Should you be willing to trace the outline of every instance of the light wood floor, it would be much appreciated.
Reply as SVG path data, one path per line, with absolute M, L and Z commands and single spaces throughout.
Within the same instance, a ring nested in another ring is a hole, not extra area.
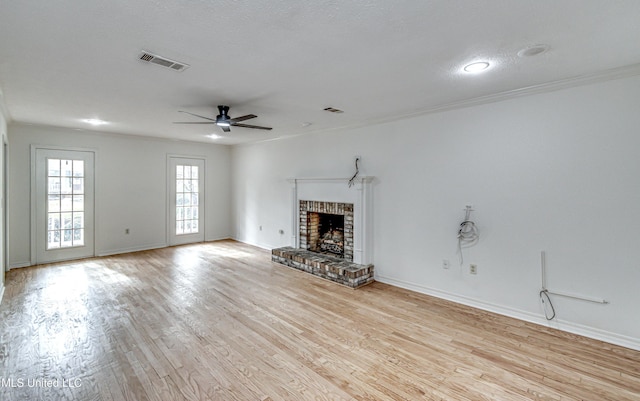
M 4 299 L 0 308 L 0 400 L 338 400 L 342 399 L 375 400 L 640 400 L 640 352 L 518 321 L 378 283 L 353 290 L 271 262 L 269 252 L 232 241 L 221 241 L 10 271 Z

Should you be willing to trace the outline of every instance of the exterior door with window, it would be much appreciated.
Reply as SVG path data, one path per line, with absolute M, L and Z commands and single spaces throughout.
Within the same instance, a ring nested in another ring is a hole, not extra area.
M 94 153 L 85 151 L 71 151 L 39 148 L 35 150 L 35 195 L 36 217 L 35 221 L 36 263 L 39 264 L 94 256 Z
M 169 189 L 169 244 L 174 245 L 204 241 L 204 177 L 205 163 L 204 159 L 175 157 L 170 157 L 168 165 Z

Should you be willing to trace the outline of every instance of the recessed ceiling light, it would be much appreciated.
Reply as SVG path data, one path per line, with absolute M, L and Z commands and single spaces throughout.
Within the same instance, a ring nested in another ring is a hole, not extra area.
M 108 122 L 103 120 L 97 119 L 82 119 L 81 121 L 92 125 L 97 126 L 109 124 Z
M 519 57 L 529 57 L 536 56 L 545 52 L 549 50 L 549 46 L 548 45 L 538 44 L 540 45 L 535 45 L 527 47 L 523 49 L 522 49 L 517 53 Z
M 483 71 L 489 68 L 490 64 L 490 63 L 485 61 L 481 61 L 479 62 L 475 62 L 467 65 L 463 68 L 465 72 L 471 73 L 475 73 Z
M 214 140 L 222 138 L 223 137 L 214 133 L 210 134 L 205 136 L 207 137 Z
M 310 122 L 304 122 L 300 125 L 302 125 L 302 127 L 307 127 L 312 125 L 312 123 Z

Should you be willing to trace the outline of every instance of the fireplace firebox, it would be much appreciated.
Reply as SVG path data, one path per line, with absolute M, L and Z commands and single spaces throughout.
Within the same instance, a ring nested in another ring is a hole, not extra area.
M 300 209 L 300 247 L 309 251 L 326 254 L 344 259 L 348 261 L 353 261 L 353 204 L 347 203 L 326 202 L 301 200 L 299 205 Z
M 312 212 L 307 214 L 309 235 L 310 241 L 309 246 L 309 250 L 316 252 L 344 258 L 344 215 L 338 215 L 326 213 L 320 213 Z

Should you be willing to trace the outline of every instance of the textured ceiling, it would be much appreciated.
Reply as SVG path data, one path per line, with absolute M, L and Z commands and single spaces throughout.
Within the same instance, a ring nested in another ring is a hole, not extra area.
M 81 119 L 100 118 L 111 123 L 95 129 L 102 131 L 217 143 L 236 144 L 383 121 L 528 88 L 623 67 L 640 72 L 640 0 L 522 0 L 408 0 L 297 1 L 131 0 L 9 0 L 0 2 L 0 85 L 11 121 L 90 129 Z M 245 123 L 273 127 L 272 132 L 237 128 L 226 134 L 213 125 L 173 125 L 173 121 L 200 121 L 177 110 L 215 117 L 217 104 L 231 105 L 230 117 L 252 113 L 259 116 Z M 142 49 L 191 65 L 186 71 L 177 72 L 137 60 Z M 493 67 L 479 75 L 461 73 L 462 66 L 479 59 L 491 61 Z M 518 57 L 518 50 L 537 44 L 547 44 L 549 51 L 533 57 Z M 340 115 L 322 111 L 328 105 L 346 111 Z M 213 132 L 223 137 L 213 140 L 204 136 Z

